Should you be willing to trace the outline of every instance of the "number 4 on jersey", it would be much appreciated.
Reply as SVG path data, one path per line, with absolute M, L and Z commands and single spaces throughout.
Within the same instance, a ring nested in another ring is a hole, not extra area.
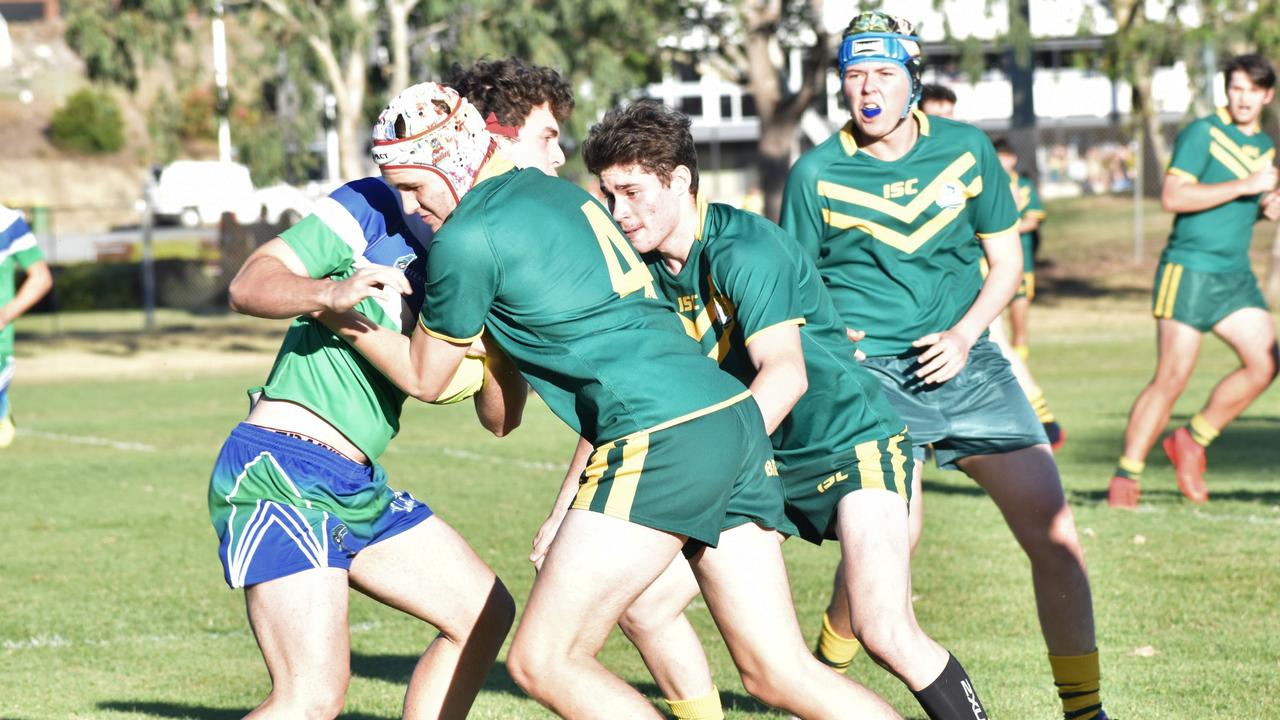
M 599 205 L 592 201 L 587 201 L 580 207 L 587 218 L 597 238 L 607 266 L 613 290 L 621 297 L 625 297 L 638 290 L 643 289 L 645 297 L 656 298 L 652 277 L 646 266 L 612 220 Z

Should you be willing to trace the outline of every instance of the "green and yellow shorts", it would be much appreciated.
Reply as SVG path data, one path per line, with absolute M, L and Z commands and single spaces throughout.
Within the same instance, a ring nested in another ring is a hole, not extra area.
M 689 537 L 688 553 L 704 546 L 716 547 L 721 531 L 750 522 L 791 535 L 797 532 L 783 511 L 783 492 L 758 406 L 747 393 L 738 402 L 686 421 L 598 445 L 590 457 L 571 508 L 597 512 L 651 528 Z
M 1156 319 L 1172 319 L 1195 328 L 1201 332 L 1208 332 L 1219 322 L 1236 311 L 1245 308 L 1268 308 L 1252 271 L 1220 272 L 1205 272 L 1192 269 L 1178 263 L 1162 262 L 1157 271 L 1153 290 L 1152 313 Z
M 837 507 L 842 498 L 853 492 L 864 489 L 881 489 L 896 493 L 906 502 L 911 495 L 912 449 L 910 438 L 905 428 L 895 436 L 869 440 L 829 457 L 797 464 L 779 463 L 788 518 L 794 523 L 801 538 L 818 545 L 825 539 L 835 539 Z
M 967 364 L 956 377 L 940 385 L 926 385 L 914 374 L 919 368 L 916 350 L 897 356 L 867 357 L 861 365 L 878 378 L 887 398 L 909 428 L 915 459 L 923 460 L 925 447 L 932 443 L 939 468 L 958 469 L 956 461 L 969 456 L 1006 453 L 1048 442 L 1043 426 L 1015 378 L 1008 362 L 994 343 L 983 337 L 971 348 Z

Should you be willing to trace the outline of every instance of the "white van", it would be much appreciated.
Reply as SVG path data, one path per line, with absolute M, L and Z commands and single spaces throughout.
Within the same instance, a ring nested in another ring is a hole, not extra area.
M 261 213 L 261 204 L 257 201 L 248 168 L 242 164 L 228 162 L 179 160 L 168 165 L 160 172 L 153 196 L 155 217 L 162 222 L 178 222 L 187 227 L 216 223 L 224 212 L 231 212 L 239 222 L 245 223 L 255 221 Z

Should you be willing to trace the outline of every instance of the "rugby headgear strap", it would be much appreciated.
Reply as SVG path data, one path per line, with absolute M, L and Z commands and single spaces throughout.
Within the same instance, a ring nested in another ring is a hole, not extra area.
M 379 169 L 400 168 L 420 168 L 429 170 L 443 179 L 457 201 L 470 189 L 481 167 L 493 152 L 495 142 L 485 120 L 476 108 L 451 88 L 431 82 L 416 84 L 397 95 L 382 112 L 374 126 L 372 156 Z
M 917 103 L 922 91 L 921 60 L 918 54 L 914 54 L 903 45 L 903 40 L 919 44 L 919 39 L 909 21 L 878 11 L 868 11 L 860 14 L 853 19 L 846 30 L 837 55 L 837 65 L 841 79 L 849 66 L 863 62 L 891 62 L 901 67 L 911 80 L 911 96 L 900 117 L 905 118 Z

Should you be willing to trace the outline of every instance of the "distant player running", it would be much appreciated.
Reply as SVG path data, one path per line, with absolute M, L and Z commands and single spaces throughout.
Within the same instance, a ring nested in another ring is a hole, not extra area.
M 1010 184 L 1019 216 L 1018 230 L 1021 241 L 1023 261 L 1023 278 L 1008 309 L 1009 314 L 1013 348 L 1024 361 L 1029 355 L 1028 331 L 1030 304 L 1035 296 L 1036 287 L 1035 282 L 1034 235 L 1046 216 L 1035 183 L 1030 179 L 1017 172 L 1018 155 L 1010 143 L 1004 138 L 994 143 L 1000 163 L 1009 175 L 1011 180 Z
M 51 273 L 36 242 L 36 238 L 20 213 L 0 204 L 0 448 L 6 448 L 13 442 L 16 432 L 9 395 L 9 389 L 14 377 L 16 364 L 13 351 L 14 343 L 14 322 L 44 297 L 52 286 Z M 15 275 L 18 268 L 25 270 L 26 278 L 15 294 Z
M 778 226 L 752 213 L 699 200 L 697 157 L 688 118 L 653 101 L 642 101 L 610 113 L 592 129 L 582 149 L 587 168 L 599 178 L 613 215 L 653 273 L 659 293 L 679 315 L 685 330 L 725 370 L 750 386 L 770 433 L 788 515 L 803 538 L 818 545 L 825 539 L 840 540 L 847 584 L 839 590 L 854 598 L 855 630 L 871 654 L 910 688 L 930 718 L 964 720 L 985 716 L 972 683 L 960 663 L 919 628 L 911 606 L 907 501 L 911 446 L 901 419 L 883 397 L 877 380 L 856 363 L 844 326 L 812 262 Z M 686 562 L 681 559 L 638 598 L 621 622 L 668 699 L 714 694 L 709 675 L 687 669 L 702 660 L 699 642 L 683 611 L 699 590 Z M 719 713 L 683 714 L 684 702 L 670 702 L 677 717 L 718 717 Z M 568 503 L 561 501 L 553 515 L 563 515 Z M 563 496 L 571 495 L 575 484 L 567 483 Z
M 1236 352 L 1242 365 L 1219 381 L 1203 407 L 1188 422 L 1165 438 L 1162 447 L 1174 465 L 1179 489 L 1193 503 L 1207 502 L 1209 494 L 1203 476 L 1208 445 L 1273 382 L 1277 372 L 1276 330 L 1249 262 L 1253 225 L 1261 214 L 1271 220 L 1280 219 L 1274 142 L 1261 130 L 1260 117 L 1273 98 L 1276 74 L 1270 62 L 1260 55 L 1241 55 L 1231 60 L 1224 69 L 1228 105 L 1213 114 L 1196 120 L 1179 133 L 1160 197 L 1165 210 L 1176 213 L 1172 233 L 1161 259 L 1153 289 L 1153 314 L 1157 319 L 1157 354 L 1155 376 L 1134 401 L 1124 436 L 1124 450 L 1109 486 L 1109 504 L 1119 508 L 1136 508 L 1147 453 L 1169 421 L 1175 400 L 1181 395 L 1194 368 L 1205 332 L 1212 331 Z
M 1007 178 L 986 135 L 971 126 L 911 111 L 920 87 L 918 42 L 908 22 L 876 11 L 854 17 L 839 48 L 838 65 L 853 119 L 837 134 L 802 157 L 791 171 L 783 198 L 782 223 L 814 260 L 847 326 L 866 331 L 864 366 L 878 376 L 889 400 L 907 423 L 920 460 L 924 445 L 933 443 L 940 467 L 961 469 L 987 490 L 1030 559 L 1041 627 L 1066 718 L 1090 720 L 1103 716 L 1090 589 L 1076 530 L 1043 429 L 998 350 L 985 340 L 985 330 L 1014 295 L 1022 270 L 1016 211 Z M 840 610 L 838 593 L 829 611 L 841 616 L 834 629 L 848 634 L 847 609 Z M 978 261 L 985 253 L 991 270 L 983 281 Z
M 650 703 L 594 659 L 621 614 L 683 548 L 690 555 L 709 607 L 723 629 L 748 689 L 766 702 L 806 717 L 898 717 L 868 690 L 826 671 L 807 653 L 797 627 L 776 533 L 768 528 L 785 526 L 777 481 L 768 476 L 769 446 L 759 411 L 742 385 L 716 367 L 682 331 L 679 322 L 654 293 L 650 274 L 601 204 L 572 184 L 529 170 L 517 171 L 497 150 L 478 113 L 452 90 L 428 82 L 405 90 L 384 111 L 375 128 L 374 157 L 409 209 L 442 226 L 431 245 L 423 310 L 410 352 L 426 397 L 442 391 L 476 336 L 491 338 L 510 355 L 550 409 L 595 447 L 573 504 L 539 572 L 507 659 L 512 677 L 534 698 L 564 717 L 659 718 Z

